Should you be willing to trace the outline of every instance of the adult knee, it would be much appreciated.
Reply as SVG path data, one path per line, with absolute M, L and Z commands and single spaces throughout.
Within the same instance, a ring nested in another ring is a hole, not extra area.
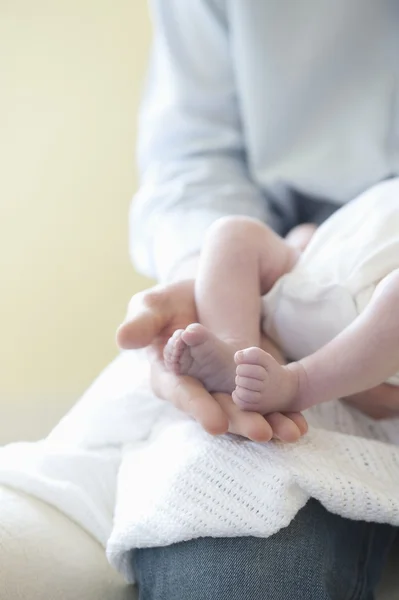
M 241 600 L 245 598 L 260 600 L 271 598 L 278 600 L 301 598 L 308 600 L 337 600 L 342 598 L 342 591 L 349 583 L 341 573 L 346 562 L 345 549 L 335 547 L 333 529 L 342 530 L 347 527 L 345 521 L 342 527 L 335 527 L 335 520 L 341 518 L 327 515 L 326 510 L 311 500 L 289 527 L 266 539 L 251 537 L 227 538 L 201 538 L 164 547 L 136 550 L 133 556 L 133 566 L 142 595 L 149 600 L 166 600 L 170 598 L 177 600 L 201 600 L 211 598 L 222 600 Z
M 285 543 L 273 538 L 266 539 L 243 537 L 241 538 L 202 538 L 162 548 L 136 550 L 134 556 L 134 568 L 141 596 L 150 600 L 166 600 L 170 598 L 177 600 L 201 600 L 215 598 L 219 600 L 241 600 L 246 597 L 255 600 L 263 600 L 270 597 L 279 600 L 302 598 L 309 600 L 330 600 L 330 597 L 318 580 L 324 578 L 318 560 L 319 556 L 312 556 L 300 545 Z
M 308 600 L 339 600 L 348 595 L 348 590 L 372 588 L 374 584 L 372 580 L 382 563 L 380 550 L 388 539 L 392 540 L 392 532 L 389 526 L 347 520 L 330 513 L 314 500 L 310 500 L 289 526 L 266 539 L 252 537 L 230 538 L 201 538 L 164 547 L 137 550 L 132 554 L 133 566 L 143 597 L 149 600 L 201 600 L 211 598 L 222 600 L 241 600 L 245 598 L 260 600 L 267 598 L 282 600 L 301 598 Z M 360 558 L 364 556 L 367 547 L 368 564 L 364 563 L 364 572 L 358 568 Z M 370 561 L 378 565 L 370 569 Z

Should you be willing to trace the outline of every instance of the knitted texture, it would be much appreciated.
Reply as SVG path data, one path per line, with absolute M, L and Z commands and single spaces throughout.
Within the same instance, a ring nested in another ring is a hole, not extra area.
M 352 408 L 338 401 L 312 408 L 306 413 L 310 426 L 309 433 L 297 444 L 255 443 L 233 435 L 214 437 L 207 434 L 195 423 L 152 395 L 146 382 L 147 368 L 138 352 L 122 354 L 104 373 L 46 440 L 35 444 L 13 444 L 0 450 L 0 482 L 34 495 L 54 505 L 81 525 L 106 546 L 109 562 L 130 581 L 134 579 L 128 554 L 132 548 L 163 545 L 202 536 L 268 536 L 287 526 L 311 496 L 316 498 L 329 510 L 345 517 L 399 525 L 399 419 L 382 422 L 373 421 Z

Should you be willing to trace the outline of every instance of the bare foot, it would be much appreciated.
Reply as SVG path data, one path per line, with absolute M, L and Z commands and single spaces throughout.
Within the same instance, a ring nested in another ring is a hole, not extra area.
M 297 372 L 285 366 L 281 366 L 271 355 L 259 348 L 253 347 L 235 353 L 236 371 L 236 387 L 232 394 L 233 400 L 237 406 L 243 410 L 254 411 L 263 414 L 279 411 L 285 412 L 298 410 L 294 403 L 298 391 L 299 381 Z
M 234 356 L 236 348 L 221 340 L 200 324 L 191 324 L 184 330 L 177 330 L 169 340 L 165 347 L 164 354 L 164 359 L 166 367 L 177 375 L 188 375 L 200 380 L 209 392 L 222 392 L 231 394 L 235 386 L 235 369 Z

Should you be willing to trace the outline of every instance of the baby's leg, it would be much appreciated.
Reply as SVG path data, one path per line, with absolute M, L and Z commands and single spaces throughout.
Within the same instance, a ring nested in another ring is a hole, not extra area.
M 244 217 L 227 217 L 219 220 L 210 230 L 202 254 L 196 284 L 196 299 L 200 322 L 214 333 L 218 338 L 233 343 L 238 349 L 251 345 L 259 345 L 260 334 L 261 296 L 267 293 L 281 276 L 292 269 L 299 255 L 298 251 L 291 247 L 267 226 L 256 220 Z
M 183 332 L 177 332 L 166 348 L 165 359 L 167 366 L 179 374 L 187 374 L 199 378 L 210 391 L 222 391 L 231 393 L 234 388 L 235 373 L 234 352 L 248 345 L 260 345 L 261 296 L 269 291 L 279 277 L 293 268 L 299 253 L 265 225 L 255 220 L 243 217 L 228 217 L 220 220 L 210 229 L 201 257 L 198 277 L 196 283 L 196 297 L 199 319 L 202 325 L 194 324 Z
M 368 306 L 355 321 L 328 344 L 313 354 L 300 361 L 283 367 L 278 365 L 269 355 L 254 347 L 237 355 L 237 387 L 233 394 L 233 399 L 241 408 L 262 412 L 296 410 L 300 411 L 315 404 L 352 395 L 375 387 L 399 371 L 399 270 L 396 270 L 380 282 Z

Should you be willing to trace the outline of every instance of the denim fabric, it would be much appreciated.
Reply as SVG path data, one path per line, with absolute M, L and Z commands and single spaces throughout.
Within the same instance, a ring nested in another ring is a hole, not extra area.
M 348 520 L 328 512 L 316 500 L 310 500 L 288 527 L 267 539 L 249 537 L 233 538 L 201 538 L 164 547 L 135 550 L 131 555 L 139 589 L 139 600 L 342 600 L 372 600 L 377 583 L 396 534 L 396 529 L 388 525 Z

